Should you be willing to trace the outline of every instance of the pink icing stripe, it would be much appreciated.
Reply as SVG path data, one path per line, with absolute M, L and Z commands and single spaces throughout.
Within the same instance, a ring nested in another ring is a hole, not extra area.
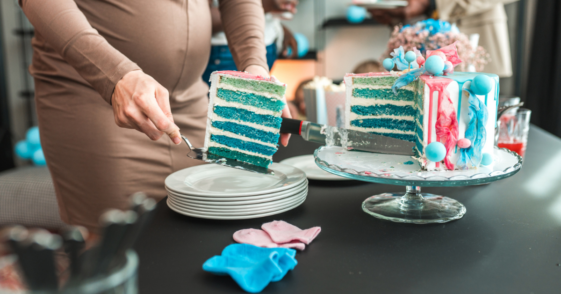
M 237 77 L 242 78 L 257 80 L 272 82 L 274 82 L 272 78 L 266 78 L 262 76 L 258 75 L 254 75 L 246 72 L 232 71 L 229 70 L 225 71 L 216 71 L 212 73 L 218 74 L 229 75 Z

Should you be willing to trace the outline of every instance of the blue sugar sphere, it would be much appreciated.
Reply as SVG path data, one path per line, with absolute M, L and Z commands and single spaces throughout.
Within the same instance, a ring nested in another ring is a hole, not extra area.
M 33 153 L 32 158 L 33 163 L 38 166 L 45 166 L 46 164 L 46 162 L 44 154 L 42 149 L 38 149 Z
M 308 40 L 303 34 L 299 33 L 296 33 L 292 35 L 294 36 L 294 37 L 297 42 L 298 50 L 298 57 L 300 58 L 304 56 L 308 53 L 309 49 L 309 44 Z
M 473 80 L 471 83 L 470 88 L 476 95 L 484 95 L 488 94 L 491 90 L 493 85 L 493 82 L 491 78 L 486 75 L 477 75 Z
M 483 153 L 482 156 L 481 164 L 484 166 L 487 166 L 493 163 L 494 160 L 492 155 L 488 153 Z
M 446 155 L 446 151 L 445 147 L 442 143 L 438 142 L 431 142 L 425 149 L 425 154 L 428 160 L 434 162 L 438 162 L 442 161 L 445 157 Z
M 26 134 L 26 139 L 28 143 L 39 146 L 40 144 L 39 128 L 36 126 L 29 129 Z
M 365 8 L 356 6 L 349 6 L 347 9 L 347 14 L 346 12 L 348 22 L 353 23 L 361 23 L 366 17 L 367 12 Z
M 386 70 L 391 71 L 394 67 L 394 63 L 392 59 L 391 58 L 387 58 L 383 60 L 383 66 Z
M 410 63 L 416 61 L 417 57 L 415 53 L 416 52 L 410 51 L 408 51 L 405 55 L 405 60 Z
M 444 70 L 445 64 L 442 58 L 436 55 L 432 55 L 426 60 L 425 65 L 425 69 L 430 73 L 434 75 L 437 75 L 442 74 L 443 70 Z
M 23 140 L 18 142 L 15 146 L 15 152 L 18 157 L 22 159 L 29 159 L 32 157 L 33 153 L 36 150 L 27 141 Z

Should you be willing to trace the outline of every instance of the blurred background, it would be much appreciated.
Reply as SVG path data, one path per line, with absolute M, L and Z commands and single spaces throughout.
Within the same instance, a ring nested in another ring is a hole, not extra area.
M 297 6 L 297 12 L 289 19 L 281 20 L 282 25 L 294 35 L 299 35 L 295 38 L 299 43 L 301 56 L 297 58 L 278 58 L 272 68 L 272 74 L 288 85 L 287 100 L 295 100 L 297 87 L 315 76 L 327 77 L 335 82 L 340 82 L 345 74 L 353 71 L 357 65 L 366 60 L 381 60 L 386 49 L 394 26 L 380 23 L 368 12 L 350 22 L 348 17 L 350 0 L 300 0 Z M 23 165 L 31 164 L 31 161 L 18 158 L 14 153 L 16 143 L 25 139 L 30 128 L 37 125 L 37 121 L 34 106 L 34 89 L 33 80 L 27 70 L 32 58 L 31 39 L 34 33 L 33 29 L 15 0 L 0 1 L 0 34 L 0 140 L 0 171 Z M 544 79 L 535 76 L 533 81 L 528 74 L 541 72 L 549 77 L 556 72 L 543 73 L 549 65 L 554 71 L 554 52 L 548 51 L 549 57 L 542 54 L 532 54 L 536 46 L 541 48 L 557 39 L 552 35 L 557 33 L 543 28 L 558 26 L 559 5 L 558 1 L 518 0 L 520 1 L 503 1 L 507 19 L 510 55 L 512 62 L 512 77 L 501 78 L 500 94 L 504 97 L 520 97 L 524 101 L 531 100 L 532 93 L 543 88 Z M 545 100 L 541 103 L 537 98 L 534 102 L 528 103 L 534 112 L 533 122 L 560 136 L 559 129 L 552 127 L 550 121 L 540 120 L 539 106 L 549 102 Z M 401 22 L 405 24 L 435 16 L 433 11 L 428 9 L 424 13 Z M 543 92 L 539 95 L 551 98 L 552 92 Z M 552 80 L 548 80 L 548 88 L 555 84 Z M 541 32 L 537 37 L 535 31 Z

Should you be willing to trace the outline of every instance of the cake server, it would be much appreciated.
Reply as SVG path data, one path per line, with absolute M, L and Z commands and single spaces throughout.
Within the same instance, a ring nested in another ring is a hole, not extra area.
M 208 163 L 212 163 L 234 168 L 262 174 L 274 175 L 274 172 L 270 169 L 239 161 L 232 159 L 226 158 L 206 152 L 208 151 L 204 148 L 194 148 L 187 138 L 183 135 L 181 135 L 182 138 L 188 146 L 191 151 L 186 155 L 192 159 L 201 160 Z
M 351 130 L 318 124 L 307 121 L 302 121 L 293 119 L 283 118 L 280 130 L 281 133 L 289 133 L 302 136 L 304 140 L 330 146 L 340 146 L 352 150 L 358 150 L 379 153 L 414 156 L 413 149 L 416 143 L 380 135 Z

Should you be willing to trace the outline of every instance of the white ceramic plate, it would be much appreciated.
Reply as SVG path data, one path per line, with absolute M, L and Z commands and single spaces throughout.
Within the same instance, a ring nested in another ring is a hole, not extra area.
M 280 162 L 280 163 L 293 166 L 303 171 L 308 179 L 317 180 L 336 181 L 347 180 L 351 180 L 351 179 L 339 176 L 325 171 L 318 167 L 316 163 L 313 155 L 303 155 L 286 159 Z
M 176 199 L 170 198 L 170 202 L 177 207 L 187 210 L 192 211 L 203 213 L 222 215 L 241 215 L 258 213 L 281 209 L 287 206 L 289 206 L 301 200 L 307 196 L 307 191 L 294 195 L 291 197 L 283 199 L 280 201 L 268 203 L 263 203 L 259 205 L 252 205 L 233 207 L 201 207 L 190 205 L 192 204 L 178 202 Z
M 211 198 L 210 201 L 202 200 L 196 200 L 178 195 L 168 191 L 168 196 L 179 202 L 194 204 L 202 205 L 221 206 L 228 206 L 245 205 L 262 203 L 271 202 L 293 196 L 302 192 L 307 191 L 307 186 L 301 186 L 297 189 L 292 189 L 282 193 L 278 193 L 274 195 L 265 195 L 256 199 L 252 199 L 236 201 L 230 201 L 237 199 L 235 198 L 229 199 L 229 201 L 216 201 Z
M 270 168 L 275 172 L 275 175 L 268 175 L 230 168 L 214 164 L 208 164 L 191 167 L 173 173 L 166 178 L 165 185 L 168 189 L 179 194 L 184 194 L 196 196 L 215 197 L 232 197 L 268 194 L 285 190 L 292 188 L 306 180 L 305 173 L 297 168 L 287 165 L 277 163 L 273 163 Z
M 228 216 L 220 215 L 222 216 L 215 215 L 211 215 L 192 211 L 188 211 L 180 209 L 172 204 L 168 197 L 167 203 L 170 208 L 174 211 L 180 214 L 192 217 L 202 218 L 207 219 L 228 220 L 250 219 L 264 217 L 279 214 L 291 210 L 301 205 L 305 200 L 305 198 L 302 200 L 292 205 L 282 209 L 276 210 L 269 212 L 260 213 L 249 215 Z
M 353 0 L 351 4 L 352 5 L 360 6 L 369 9 L 391 9 L 400 7 L 404 7 L 408 5 L 408 1 L 390 0 Z

